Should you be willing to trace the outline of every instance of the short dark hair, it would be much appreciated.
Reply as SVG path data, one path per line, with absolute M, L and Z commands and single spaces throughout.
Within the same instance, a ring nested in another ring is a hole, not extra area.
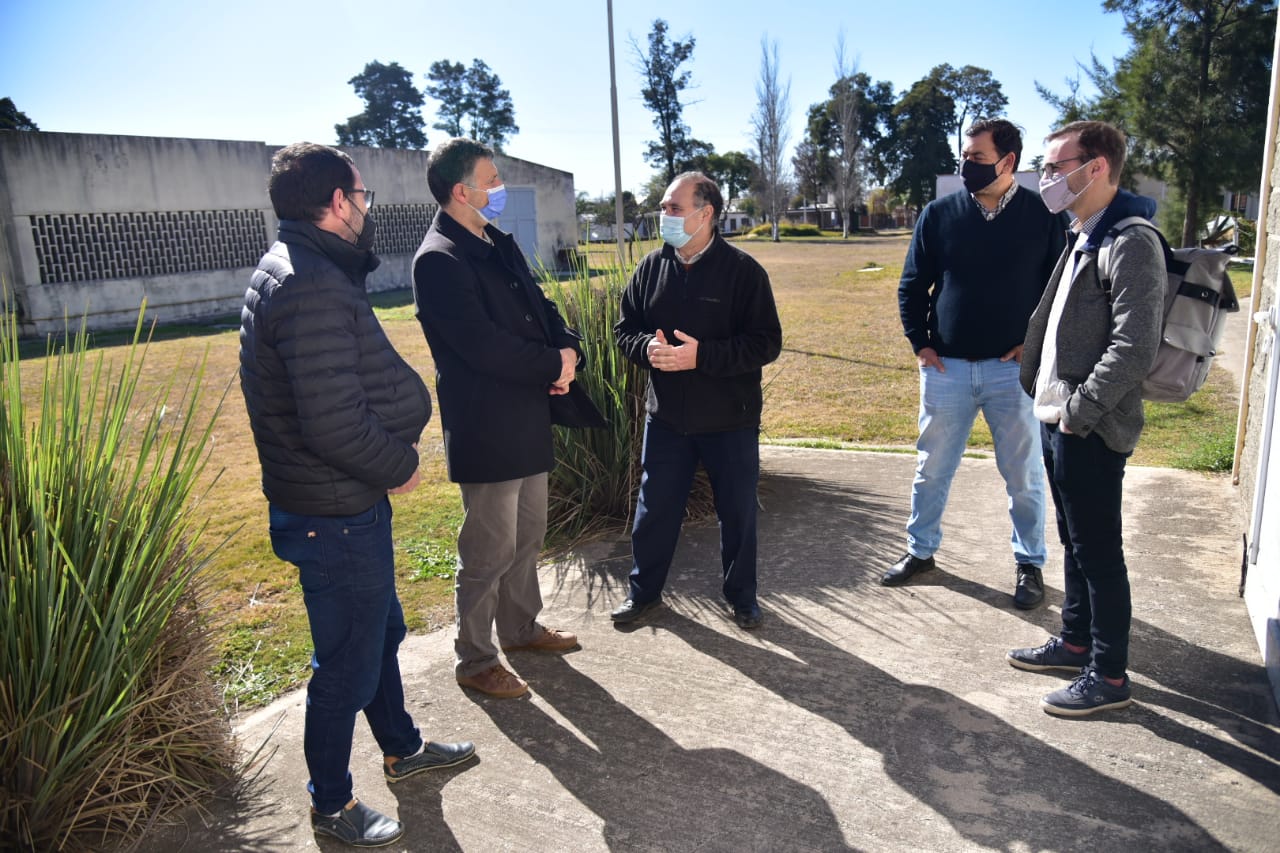
M 983 133 L 990 132 L 993 143 L 1001 159 L 1011 152 L 1015 154 L 1014 171 L 1016 171 L 1020 162 L 1023 146 L 1022 133 L 1020 127 L 1005 119 L 991 119 L 981 118 L 974 121 L 966 131 L 966 136 L 973 138 Z
M 1121 173 L 1127 157 L 1127 137 L 1122 131 L 1109 123 L 1098 121 L 1077 121 L 1068 124 L 1054 131 L 1046 137 L 1045 142 L 1053 141 L 1073 134 L 1078 134 L 1077 143 L 1082 152 L 1082 159 L 1086 161 L 1099 157 L 1106 159 L 1110 169 L 1109 182 L 1113 185 L 1118 185 Z
M 434 198 L 442 205 L 448 204 L 453 186 L 466 181 L 473 175 L 476 163 L 480 159 L 494 159 L 495 153 L 491 147 L 469 138 L 456 137 L 450 139 L 438 146 L 431 152 L 428 162 L 427 174 L 428 186 Z
M 313 222 L 321 220 L 332 196 L 333 190 L 340 188 L 346 190 L 354 188 L 353 160 L 345 153 L 329 146 L 306 142 L 298 142 L 280 149 L 273 156 L 268 190 L 275 214 L 280 220 L 299 220 Z
M 718 226 L 724 207 L 723 197 L 716 183 L 704 173 L 699 171 L 687 171 L 676 176 L 672 184 L 688 181 L 692 183 L 693 200 L 700 206 L 709 205 L 713 208 L 713 225 Z

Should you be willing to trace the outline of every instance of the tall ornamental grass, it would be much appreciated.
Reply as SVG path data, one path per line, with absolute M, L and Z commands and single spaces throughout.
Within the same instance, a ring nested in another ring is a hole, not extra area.
M 0 848 L 38 851 L 95 848 L 140 837 L 149 825 L 177 807 L 200 803 L 233 774 L 234 752 L 228 721 L 208 673 L 215 660 L 214 646 L 195 598 L 197 574 L 203 564 L 192 553 L 204 526 L 190 511 L 190 495 L 206 460 L 212 425 L 194 421 L 203 364 L 192 371 L 183 388 L 176 373 L 145 401 L 139 387 L 144 357 L 141 316 L 118 368 L 106 367 L 102 351 L 90 356 L 86 331 L 48 346 L 34 400 L 24 393 L 15 316 L 6 310 L 0 333 L 0 621 Z
M 616 264 L 594 276 L 585 263 L 576 269 L 573 277 L 562 282 L 544 274 L 545 289 L 560 308 L 568 324 L 582 333 L 586 365 L 575 380 L 585 389 L 608 422 L 607 429 L 554 429 L 556 466 L 549 476 L 549 534 L 553 542 L 567 543 L 626 523 L 639 485 L 639 461 L 645 413 L 644 408 L 645 372 L 628 360 L 614 342 L 613 327 L 620 317 L 620 302 L 630 271 Z
M 613 328 L 620 317 L 620 302 L 632 269 L 615 264 L 592 271 L 584 261 L 570 278 L 562 281 L 543 271 L 544 286 L 570 326 L 582 333 L 586 366 L 576 376 L 609 423 L 606 429 L 554 429 L 556 466 L 549 476 L 548 529 L 551 542 L 563 546 L 625 525 L 634 509 L 641 473 L 640 463 L 645 417 L 646 371 L 627 359 L 615 342 Z M 687 518 L 703 518 L 713 513 L 713 499 L 705 473 L 700 471 L 695 479 L 687 507 Z

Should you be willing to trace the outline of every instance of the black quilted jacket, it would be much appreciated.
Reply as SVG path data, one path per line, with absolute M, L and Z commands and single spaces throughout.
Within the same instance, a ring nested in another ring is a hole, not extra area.
M 341 516 L 364 512 L 391 489 L 409 481 L 419 461 L 411 445 L 417 442 L 431 414 L 431 400 L 424 382 L 394 349 L 372 311 L 365 288 L 366 274 L 378 265 L 376 257 L 311 224 L 287 220 L 280 223 L 278 240 L 259 263 L 246 293 L 240 337 L 241 385 L 263 472 L 263 490 L 269 502 L 288 511 L 304 515 Z

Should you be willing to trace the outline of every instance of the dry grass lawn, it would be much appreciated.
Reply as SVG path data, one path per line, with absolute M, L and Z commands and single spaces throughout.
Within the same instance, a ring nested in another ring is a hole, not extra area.
M 905 233 L 840 241 L 739 242 L 770 271 L 784 330 L 784 350 L 778 362 L 766 368 L 765 436 L 768 441 L 797 438 L 907 448 L 916 440 L 917 370 L 897 317 L 896 286 L 909 235 Z M 272 555 L 266 529 L 266 504 L 260 490 L 260 473 L 238 384 L 238 321 L 230 317 L 220 326 L 162 329 L 148 349 L 145 386 L 157 390 L 173 372 L 188 373 L 201 358 L 207 358 L 203 411 L 209 418 L 225 389 L 225 398 L 215 424 L 212 458 L 196 510 L 209 524 L 203 547 L 219 546 L 208 581 L 212 615 L 225 622 L 224 668 L 218 677 L 228 684 L 228 703 L 259 703 L 306 679 L 310 643 L 296 573 Z M 419 555 L 434 548 L 448 559 L 461 514 L 457 488 L 446 480 L 438 418 L 433 417 L 423 441 L 423 484 L 415 493 L 395 499 L 395 529 L 400 555 L 400 593 L 411 629 L 430 629 L 452 622 L 452 580 L 432 575 Z M 1235 399 L 1219 387 L 1190 407 L 1169 407 L 1144 443 L 1157 448 L 1154 456 L 1135 456 L 1137 464 L 1166 464 L 1174 460 L 1184 437 L 1234 423 Z M 433 387 L 433 365 L 407 291 L 377 297 L 381 319 L 394 345 Z M 43 347 L 35 344 L 24 363 L 24 396 L 39 400 Z M 111 363 L 124 357 L 123 335 L 98 335 L 100 350 Z M 989 447 L 990 435 L 979 420 L 970 443 L 977 448 Z M 592 264 L 607 262 L 612 248 L 596 246 L 590 252 Z M 1161 428 L 1178 440 L 1161 440 Z

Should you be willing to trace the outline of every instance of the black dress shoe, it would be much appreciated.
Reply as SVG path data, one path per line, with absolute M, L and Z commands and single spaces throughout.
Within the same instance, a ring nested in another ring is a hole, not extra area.
M 610 617 L 616 623 L 627 623 L 635 620 L 648 611 L 658 606 L 661 602 L 661 597 L 651 601 L 638 604 L 629 597 L 621 606 L 611 612 Z
M 912 577 L 918 573 L 934 569 L 936 565 L 933 556 L 922 559 L 908 553 L 892 566 L 881 578 L 881 584 L 887 586 L 895 586 L 904 584 Z
M 1037 608 L 1044 601 L 1044 588 L 1041 568 L 1030 564 L 1020 563 L 1017 566 L 1017 575 L 1014 596 L 1014 604 L 1019 609 L 1027 610 Z
M 762 612 L 757 602 L 752 604 L 743 606 L 737 605 L 733 605 L 733 611 L 735 623 L 740 627 L 746 629 L 753 629 L 759 627 L 762 622 Z
M 400 822 L 380 813 L 357 800 L 352 808 L 343 808 L 336 816 L 322 815 L 312 810 L 311 822 L 314 833 L 333 837 L 353 847 L 377 847 L 391 844 L 402 836 L 404 831 Z

